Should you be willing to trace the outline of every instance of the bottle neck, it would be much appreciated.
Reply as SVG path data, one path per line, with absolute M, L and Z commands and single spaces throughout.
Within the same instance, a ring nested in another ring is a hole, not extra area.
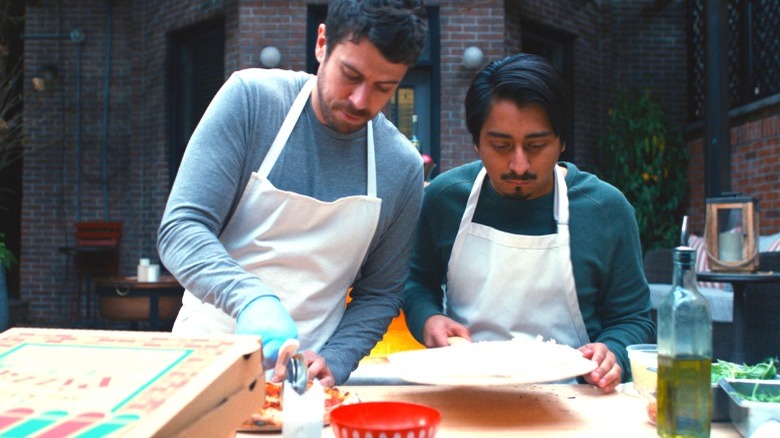
M 673 283 L 676 286 L 680 286 L 686 289 L 692 290 L 696 290 L 696 274 L 694 262 L 689 260 L 674 260 Z
M 680 246 L 674 249 L 673 258 L 673 282 L 675 286 L 680 286 L 686 289 L 696 290 L 696 274 L 695 269 L 696 255 L 696 251 L 689 247 L 685 246 Z

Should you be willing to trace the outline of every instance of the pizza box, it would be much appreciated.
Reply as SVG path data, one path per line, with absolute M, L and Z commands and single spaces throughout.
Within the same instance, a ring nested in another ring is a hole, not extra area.
M 189 338 L 169 333 L 13 328 L 0 334 L 0 436 L 53 438 L 58 437 L 145 437 L 200 436 L 207 437 L 234 436 L 235 430 L 263 401 L 265 388 L 260 337 L 240 335 Z

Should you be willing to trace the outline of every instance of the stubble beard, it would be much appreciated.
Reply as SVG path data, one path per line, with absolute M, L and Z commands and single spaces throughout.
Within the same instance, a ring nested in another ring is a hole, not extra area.
M 317 92 L 319 104 L 319 108 L 327 126 L 336 131 L 343 134 L 349 134 L 357 131 L 365 127 L 371 115 L 366 112 L 355 108 L 348 102 L 343 104 L 335 103 L 331 108 L 323 93 L 324 88 L 325 78 L 318 76 L 318 81 Z M 347 113 L 361 117 L 365 120 L 358 125 L 353 125 L 345 123 L 336 117 L 335 111 L 344 108 Z

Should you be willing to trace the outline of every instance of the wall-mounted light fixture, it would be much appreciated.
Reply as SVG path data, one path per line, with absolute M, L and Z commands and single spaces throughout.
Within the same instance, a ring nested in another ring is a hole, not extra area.
M 466 68 L 471 69 L 475 69 L 482 66 L 483 60 L 483 52 L 477 46 L 472 46 L 465 49 L 463 53 L 463 64 Z
M 47 83 L 52 84 L 58 77 L 59 70 L 56 64 L 51 63 L 47 63 L 38 68 L 37 73 L 32 79 L 34 89 L 37 91 L 41 91 L 45 90 Z
M 260 55 L 260 62 L 263 67 L 269 68 L 273 68 L 277 67 L 280 63 L 281 59 L 281 54 L 279 50 L 274 46 L 266 46 L 261 50 Z

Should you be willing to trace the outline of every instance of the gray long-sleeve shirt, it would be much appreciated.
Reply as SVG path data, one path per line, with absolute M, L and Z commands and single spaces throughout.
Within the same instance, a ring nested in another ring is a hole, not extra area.
M 191 137 L 170 195 L 158 233 L 158 249 L 162 264 L 194 295 L 236 317 L 246 304 L 259 295 L 274 293 L 257 276 L 245 271 L 228 253 L 218 238 L 231 216 L 252 173 L 258 169 L 301 87 L 311 76 L 305 73 L 276 70 L 249 69 L 234 73 L 216 95 Z M 380 218 L 366 256 L 353 284 L 352 299 L 337 329 L 319 352 L 326 360 L 338 383 L 343 383 L 383 335 L 390 321 L 398 312 L 422 196 L 423 181 L 421 157 L 408 140 L 380 113 L 373 120 L 377 175 L 377 196 L 382 200 Z M 366 128 L 351 134 L 338 133 L 318 121 L 309 100 L 269 177 L 275 187 L 329 202 L 346 196 L 366 194 Z M 350 242 L 333 242 L 334 248 Z

